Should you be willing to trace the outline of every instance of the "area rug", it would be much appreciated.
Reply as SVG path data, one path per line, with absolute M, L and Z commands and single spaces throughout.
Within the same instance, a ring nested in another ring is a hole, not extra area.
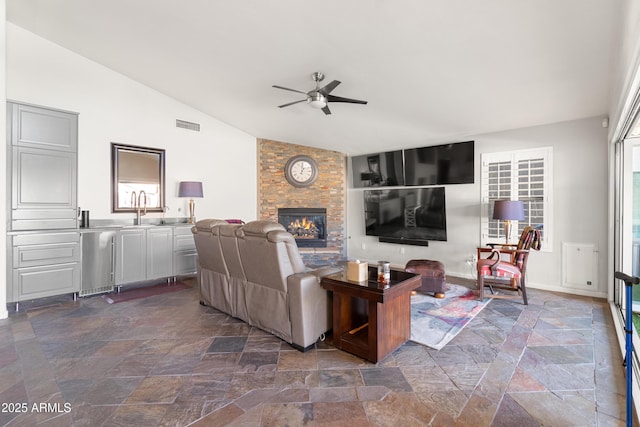
M 463 286 L 453 284 L 449 284 L 449 289 L 445 294 L 445 299 L 438 299 L 431 296 L 419 293 L 411 297 L 411 341 L 439 350 L 455 337 L 487 304 L 492 299 L 486 298 L 484 302 L 477 300 L 477 293 L 473 290 Z
M 126 288 L 119 293 L 113 292 L 102 296 L 108 304 L 113 304 L 137 299 L 146 298 L 152 296 L 179 291 L 192 288 L 187 284 L 179 281 L 171 284 L 163 283 L 155 285 L 134 288 L 127 290 Z

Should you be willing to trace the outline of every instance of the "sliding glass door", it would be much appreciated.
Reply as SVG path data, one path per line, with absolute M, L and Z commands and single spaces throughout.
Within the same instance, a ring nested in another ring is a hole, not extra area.
M 613 187 L 614 207 L 614 270 L 630 275 L 640 276 L 640 132 L 639 120 L 635 119 L 623 139 L 615 143 L 613 153 L 614 183 Z M 640 313 L 640 286 L 634 286 L 632 290 L 632 301 L 626 301 L 626 291 L 624 282 L 620 280 L 614 280 L 613 294 L 614 314 L 619 320 L 618 324 L 623 328 L 627 321 L 626 316 L 626 310 L 627 304 L 631 304 L 634 312 L 633 316 L 636 327 L 633 336 L 633 344 L 634 350 L 632 358 L 635 385 L 639 383 L 638 373 L 640 369 L 640 362 L 636 349 L 640 349 L 640 340 L 637 332 L 640 325 L 640 315 L 635 313 Z M 624 336 L 624 331 L 619 335 Z
M 640 127 L 630 131 L 627 137 L 615 144 L 615 184 L 614 188 L 615 230 L 615 247 L 614 258 L 615 270 L 634 276 L 640 276 L 640 138 L 635 136 L 635 132 L 640 132 Z M 633 300 L 637 307 L 637 311 L 640 311 L 640 285 L 633 288 Z M 620 306 L 624 306 L 620 288 L 616 289 L 614 301 Z

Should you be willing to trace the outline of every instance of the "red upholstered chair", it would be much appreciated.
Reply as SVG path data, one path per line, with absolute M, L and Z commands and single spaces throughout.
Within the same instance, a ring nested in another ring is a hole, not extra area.
M 541 234 L 539 229 L 528 225 L 523 231 L 517 246 L 496 244 L 492 244 L 488 247 L 478 247 L 477 280 L 480 300 L 484 300 L 484 286 L 488 286 L 493 294 L 493 287 L 516 291 L 522 295 L 524 304 L 528 305 L 526 290 L 525 277 L 527 262 L 530 250 L 539 250 L 541 243 Z M 480 257 L 488 253 L 491 254 L 486 258 Z

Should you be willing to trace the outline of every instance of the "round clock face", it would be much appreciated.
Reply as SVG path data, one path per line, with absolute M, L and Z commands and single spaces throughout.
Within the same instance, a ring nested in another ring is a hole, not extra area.
M 314 160 L 307 156 L 295 156 L 288 161 L 285 167 L 285 176 L 289 183 L 298 187 L 303 187 L 310 186 L 317 179 L 317 165 Z

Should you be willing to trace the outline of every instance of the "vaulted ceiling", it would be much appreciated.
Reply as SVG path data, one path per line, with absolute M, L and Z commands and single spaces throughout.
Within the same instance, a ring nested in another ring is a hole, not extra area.
M 324 148 L 355 154 L 457 141 L 483 133 L 603 115 L 608 111 L 612 68 L 616 55 L 618 2 L 610 0 L 347 0 L 327 0 L 316 3 L 300 0 L 7 0 L 7 20 L 257 137 Z M 281 109 L 276 106 L 305 98 L 302 94 L 272 88 L 274 84 L 309 92 L 315 85 L 310 75 L 318 70 L 326 74 L 325 84 L 335 79 L 342 82 L 331 94 L 368 101 L 368 105 L 330 103 L 331 116 L 302 103 Z

